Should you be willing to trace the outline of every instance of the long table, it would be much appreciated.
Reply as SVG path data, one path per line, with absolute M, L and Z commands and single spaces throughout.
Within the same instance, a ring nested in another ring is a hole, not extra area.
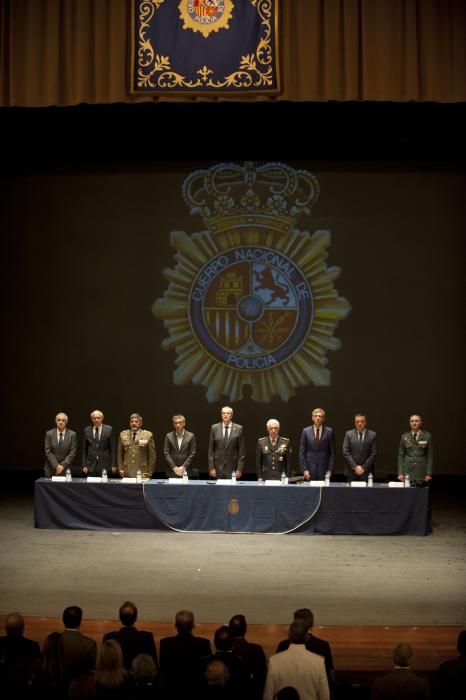
M 73 479 L 71 483 L 59 483 L 43 478 L 35 481 L 35 527 L 42 528 L 105 530 L 154 530 L 165 531 L 323 535 L 408 535 L 425 536 L 431 532 L 430 515 L 430 496 L 428 488 L 392 488 L 376 483 L 373 488 L 356 488 L 341 484 L 333 484 L 324 488 L 305 485 L 268 486 L 252 482 L 240 482 L 235 485 L 223 485 L 202 481 L 191 481 L 187 484 L 172 484 L 165 480 L 151 480 L 142 484 L 124 483 L 117 480 L 106 483 L 88 483 L 81 479 Z

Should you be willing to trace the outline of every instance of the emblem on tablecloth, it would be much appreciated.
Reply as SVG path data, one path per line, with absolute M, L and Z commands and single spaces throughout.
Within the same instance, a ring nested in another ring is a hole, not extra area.
M 231 498 L 228 505 L 228 512 L 231 514 L 238 514 L 240 509 L 238 499 L 234 498 Z
M 268 402 L 275 394 L 288 401 L 297 388 L 312 382 L 316 385 L 330 385 L 326 351 L 340 348 L 340 342 L 332 335 L 339 321 L 348 315 L 351 305 L 333 288 L 333 280 L 339 275 L 339 268 L 327 268 L 325 262 L 331 237 L 329 231 L 317 231 L 312 235 L 294 228 L 298 214 L 309 213 L 319 194 L 319 185 L 313 174 L 276 163 L 261 165 L 246 162 L 245 166 L 223 164 L 192 173 L 183 184 L 183 196 L 193 212 L 201 215 L 208 230 L 188 236 L 185 232 L 171 232 L 171 244 L 176 250 L 176 267 L 163 272 L 170 283 L 163 297 L 153 304 L 153 314 L 163 320 L 170 334 L 161 347 L 176 350 L 178 367 L 174 373 L 174 384 L 194 383 L 206 386 L 208 402 L 215 402 L 223 395 L 234 401 L 240 398 L 242 386 L 251 385 L 253 401 Z

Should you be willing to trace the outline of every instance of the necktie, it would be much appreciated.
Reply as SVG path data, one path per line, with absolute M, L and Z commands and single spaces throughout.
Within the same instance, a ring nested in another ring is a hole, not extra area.
M 98 442 L 99 438 L 99 432 L 98 428 L 95 428 L 95 438 Z
M 59 434 L 59 446 L 60 448 L 63 444 L 63 434 L 61 431 Z
M 317 427 L 316 432 L 315 439 L 318 444 L 320 441 L 320 429 L 318 428 Z
M 418 439 L 418 435 L 417 433 L 413 435 L 414 440 L 417 444 Z
M 224 444 L 225 446 L 228 442 L 228 434 L 229 426 L 225 426 L 224 440 Z
M 137 433 L 136 431 L 133 431 L 132 438 L 134 443 L 136 441 L 136 437 Z
M 362 441 L 362 432 L 358 432 L 358 440 L 361 441 Z

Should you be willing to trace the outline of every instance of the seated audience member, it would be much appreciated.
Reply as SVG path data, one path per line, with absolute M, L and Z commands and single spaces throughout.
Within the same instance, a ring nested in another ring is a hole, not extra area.
M 188 693 L 190 688 L 195 689 L 200 687 L 205 662 L 211 655 L 210 641 L 205 638 L 194 636 L 192 632 L 195 626 L 193 613 L 188 610 L 181 610 L 176 613 L 175 624 L 178 635 L 164 638 L 160 642 L 160 665 L 161 671 L 166 679 L 171 695 Z M 180 673 L 180 665 L 183 669 L 183 673 Z
M 102 642 L 98 653 L 94 677 L 97 698 L 107 698 L 115 700 L 132 700 L 133 683 L 130 675 L 123 664 L 123 656 L 121 648 L 117 641 L 111 639 Z
M 436 700 L 464 700 L 466 697 L 466 630 L 459 632 L 457 643 L 457 648 L 460 655 L 455 659 L 449 660 L 441 664 L 437 673 L 434 687 Z
M 149 654 L 140 654 L 132 660 L 132 672 L 134 684 L 132 695 L 133 700 L 140 700 L 156 698 L 159 700 L 164 700 L 167 696 L 167 688 L 161 673 L 157 671 L 157 668 L 154 660 Z
M 217 659 L 209 662 L 206 667 L 205 676 L 207 685 L 202 694 L 203 700 L 235 700 L 235 697 L 229 685 L 230 675 L 228 669 L 223 661 Z
M 40 657 L 40 648 L 37 642 L 24 637 L 24 618 L 16 611 L 6 616 L 5 623 L 6 636 L 0 638 L 0 689 L 4 698 L 18 700 L 26 692 L 31 675 L 31 667 L 33 662 Z
M 230 619 L 229 625 L 234 637 L 233 654 L 243 661 L 246 666 L 251 680 L 252 688 L 251 697 L 261 699 L 264 689 L 267 666 L 265 654 L 261 645 L 246 641 L 247 623 L 244 615 L 237 614 Z
M 136 605 L 130 601 L 126 601 L 121 606 L 119 610 L 119 618 L 123 626 L 119 630 L 106 633 L 102 639 L 105 641 L 112 639 L 117 641 L 120 645 L 123 653 L 124 666 L 129 672 L 131 669 L 131 664 L 133 659 L 140 654 L 147 654 L 153 658 L 158 667 L 157 654 L 153 632 L 139 630 L 135 627 L 138 611 Z
M 395 666 L 393 670 L 387 674 L 375 679 L 372 688 L 371 700 L 427 700 L 430 696 L 430 690 L 428 680 L 412 671 L 410 665 L 413 655 L 413 650 L 410 644 L 404 643 L 399 643 L 393 651 L 393 659 Z
M 61 634 L 64 650 L 65 671 L 66 679 L 68 683 L 76 676 L 82 673 L 89 674 L 94 669 L 96 660 L 96 642 L 92 639 L 82 634 L 79 630 L 82 620 L 82 609 L 77 606 L 70 606 L 64 610 L 62 618 L 65 629 Z
M 305 608 L 294 611 L 294 620 L 302 619 L 308 624 L 308 633 L 305 645 L 307 650 L 324 657 L 326 670 L 330 688 L 332 687 L 334 679 L 334 673 L 333 660 L 330 646 L 328 642 L 312 635 L 312 629 L 314 625 L 314 614 L 310 609 Z M 287 639 L 280 642 L 277 647 L 277 653 L 286 650 L 290 644 L 290 640 Z
M 44 642 L 41 658 L 34 663 L 32 671 L 32 676 L 30 690 L 31 692 L 30 697 L 34 700 L 42 700 L 45 698 L 48 700 L 66 700 L 68 693 L 68 686 L 65 669 L 65 656 L 63 638 L 61 633 L 53 632 L 47 636 Z
M 308 623 L 302 619 L 297 619 L 289 626 L 289 637 L 290 643 L 289 648 L 270 657 L 263 700 L 272 700 L 278 692 L 290 686 L 296 689 L 303 700 L 329 700 L 330 694 L 325 668 L 325 663 L 323 657 L 307 650 L 305 646 L 308 634 Z

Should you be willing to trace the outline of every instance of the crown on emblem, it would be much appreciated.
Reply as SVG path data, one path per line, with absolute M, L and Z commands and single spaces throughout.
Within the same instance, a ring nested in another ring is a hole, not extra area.
M 219 164 L 207 170 L 196 170 L 184 182 L 182 191 L 184 199 L 190 208 L 191 214 L 200 214 L 208 229 L 215 234 L 230 228 L 255 225 L 285 232 L 293 228 L 298 217 L 303 213 L 309 215 L 313 204 L 317 201 L 320 190 L 317 178 L 306 170 L 298 170 L 281 163 L 268 163 L 261 165 L 248 161 L 243 166 L 232 164 Z

